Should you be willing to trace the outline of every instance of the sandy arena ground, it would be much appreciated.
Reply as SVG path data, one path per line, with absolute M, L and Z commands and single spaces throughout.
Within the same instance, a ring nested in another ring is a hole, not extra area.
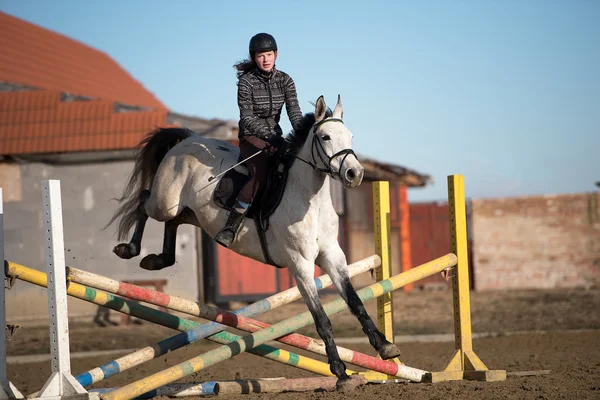
M 474 350 L 489 369 L 503 369 L 509 371 L 551 370 L 547 375 L 522 377 L 510 376 L 506 381 L 490 383 L 467 381 L 426 384 L 409 383 L 389 384 L 368 384 L 349 393 L 329 392 L 258 394 L 226 396 L 231 399 L 299 399 L 368 399 L 417 398 L 440 399 L 585 399 L 600 398 L 600 289 L 584 289 L 477 293 L 471 294 L 473 333 L 495 332 L 494 336 L 474 339 Z M 451 292 L 442 290 L 430 292 L 395 293 L 395 331 L 397 335 L 416 335 L 453 333 Z M 148 323 L 101 327 L 85 322 L 71 322 L 71 352 L 124 349 L 123 355 L 127 354 L 127 349 L 137 349 L 173 335 L 174 331 Z M 10 380 L 26 395 L 39 390 L 50 374 L 50 361 L 16 363 L 14 356 L 31 355 L 49 352 L 47 326 L 29 326 L 25 323 L 8 344 Z M 279 377 L 310 377 L 314 374 L 248 354 L 243 354 L 185 378 L 181 382 Z M 454 343 L 446 341 L 423 342 L 403 337 L 399 345 L 403 362 L 411 366 L 432 371 L 443 370 L 453 353 Z M 204 340 L 96 384 L 92 387 L 118 387 L 193 357 L 217 346 Z M 363 337 L 359 323 L 346 311 L 331 318 L 336 338 Z M 113 359 L 119 355 L 72 358 L 72 369 L 74 376 Z M 273 323 L 305 310 L 302 303 L 297 302 L 258 318 Z M 366 342 L 351 344 L 345 342 L 338 344 L 373 355 L 374 351 Z M 313 326 L 302 329 L 301 333 L 318 338 Z M 374 316 L 375 303 L 368 303 L 368 311 Z M 308 353 L 281 346 L 304 355 Z M 352 365 L 347 366 L 353 370 L 363 370 Z M 315 356 L 319 360 L 326 361 L 323 357 Z

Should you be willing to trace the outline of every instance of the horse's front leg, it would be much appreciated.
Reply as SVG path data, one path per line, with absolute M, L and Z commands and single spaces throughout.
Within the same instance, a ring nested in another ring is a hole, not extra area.
M 113 248 L 113 252 L 119 257 L 123 259 L 129 259 L 139 255 L 141 250 L 141 244 L 144 230 L 148 217 L 145 207 L 145 204 L 151 194 L 149 190 L 144 190 L 140 192 L 139 199 L 139 204 L 137 208 L 137 219 L 134 233 L 130 242 L 128 243 L 121 243 Z
M 352 387 L 351 378 L 346 373 L 346 367 L 344 363 L 340 358 L 333 337 L 333 329 L 329 318 L 325 312 L 319 298 L 317 288 L 314 279 L 314 263 L 303 259 L 302 262 L 297 263 L 294 268 L 289 269 L 297 282 L 297 286 L 312 316 L 318 333 L 320 337 L 324 342 L 330 370 L 338 379 L 336 387 L 344 389 Z
M 376 350 L 383 360 L 386 360 L 400 356 L 400 350 L 392 343 L 390 343 L 380 331 L 367 313 L 363 303 L 353 286 L 350 280 L 348 273 L 346 257 L 342 250 L 337 243 L 331 246 L 320 254 L 316 261 L 319 266 L 331 277 L 333 283 L 341 297 L 345 300 L 352 314 L 359 320 L 364 332 L 367 336 L 371 345 Z

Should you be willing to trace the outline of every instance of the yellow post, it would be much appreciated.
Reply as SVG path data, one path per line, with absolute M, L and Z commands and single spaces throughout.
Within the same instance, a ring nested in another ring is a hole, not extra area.
M 376 269 L 376 280 L 380 281 L 388 279 L 392 276 L 391 259 L 390 232 L 390 203 L 389 182 L 385 181 L 377 181 L 373 183 L 373 206 L 375 245 L 375 252 L 381 259 L 381 263 L 380 267 Z M 393 302 L 392 292 L 377 298 L 377 325 L 379 329 L 385 336 L 388 341 L 394 344 Z M 395 378 L 378 372 L 370 371 L 364 374 L 370 381 L 378 380 L 397 379 Z M 401 365 L 404 365 L 399 358 L 391 360 Z
M 506 371 L 500 370 L 490 371 L 474 352 L 472 346 L 472 340 L 470 306 L 469 269 L 467 238 L 466 206 L 463 175 L 450 175 L 448 179 L 448 197 L 450 232 L 452 247 L 451 251 L 456 255 L 458 261 L 452 279 L 454 314 L 455 344 L 456 352 L 444 372 L 432 372 L 432 382 L 450 380 L 471 379 L 489 381 L 498 381 L 506 379 Z
M 375 236 L 375 252 L 381 259 L 381 266 L 376 269 L 376 278 L 378 282 L 387 279 L 391 276 L 391 248 L 389 240 L 390 236 L 390 205 L 389 182 L 385 181 L 378 181 L 373 183 L 374 230 Z M 377 298 L 377 324 L 379 329 L 385 336 L 387 340 L 393 343 L 394 339 L 392 293 Z

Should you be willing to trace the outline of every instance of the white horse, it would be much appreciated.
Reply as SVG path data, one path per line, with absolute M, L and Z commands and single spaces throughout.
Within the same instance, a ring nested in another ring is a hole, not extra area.
M 339 221 L 332 203 L 329 180 L 333 178 L 341 181 L 346 188 L 357 187 L 362 181 L 364 170 L 352 150 L 352 133 L 342 121 L 343 112 L 340 97 L 332 114 L 321 95 L 316 103 L 314 114 L 305 114 L 302 128 L 285 139 L 296 159 L 289 170 L 287 187 L 279 205 L 270 218 L 270 227 L 266 234 L 272 260 L 279 266 L 288 267 L 313 317 L 319 335 L 324 341 L 331 371 L 338 379 L 338 386 L 349 386 L 350 379 L 336 349 L 330 321 L 323 309 L 314 280 L 314 264 L 319 265 L 331 278 L 337 290 L 361 324 L 370 343 L 384 360 L 400 356 L 398 348 L 386 340 L 367 313 L 349 278 L 346 258 L 337 240 Z M 135 231 L 130 242 L 117 245 L 113 251 L 121 258 L 128 259 L 139 255 L 144 226 L 148 217 L 165 222 L 163 253 L 147 255 L 140 263 L 141 268 L 156 270 L 175 264 L 176 228 L 181 224 L 192 224 L 204 230 L 213 238 L 226 223 L 227 211 L 215 204 L 212 197 L 214 188 L 210 179 L 238 162 L 239 148 L 224 141 L 202 137 L 188 130 L 177 128 L 164 128 L 151 133 L 141 142 L 135 165 L 120 202 L 124 202 L 108 224 L 119 219 L 119 239 L 126 236 L 135 223 Z M 246 219 L 230 247 L 233 251 L 261 262 L 266 262 L 260 244 L 256 226 L 251 219 Z M 238 170 L 248 171 L 243 165 Z

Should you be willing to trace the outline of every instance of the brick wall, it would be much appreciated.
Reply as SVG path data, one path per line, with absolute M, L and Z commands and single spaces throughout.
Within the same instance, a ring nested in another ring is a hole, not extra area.
M 587 287 L 600 284 L 600 193 L 590 193 L 497 199 L 472 200 L 474 277 L 476 290 L 524 288 Z

